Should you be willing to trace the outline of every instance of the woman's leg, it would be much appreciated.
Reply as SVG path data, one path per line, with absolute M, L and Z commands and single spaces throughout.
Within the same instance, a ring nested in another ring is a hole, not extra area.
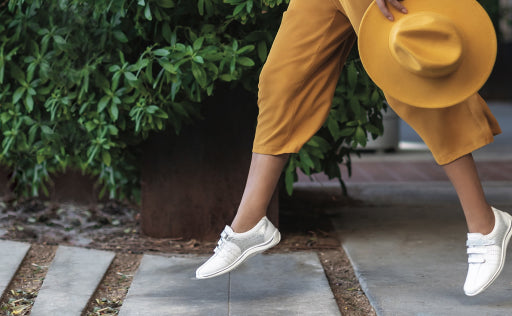
M 280 233 L 264 215 L 289 154 L 298 152 L 305 142 L 309 140 L 323 124 L 329 113 L 336 85 L 343 65 L 355 40 L 355 34 L 349 21 L 343 13 L 338 0 L 291 0 L 260 76 L 258 100 L 259 113 L 253 148 L 253 155 L 247 183 L 240 206 L 231 227 L 225 227 L 213 256 L 196 271 L 196 278 L 210 278 L 226 273 L 234 269 L 251 256 L 264 251 L 276 245 L 280 239 Z
M 253 153 L 247 181 L 242 199 L 236 215 L 231 226 L 234 232 L 241 233 L 249 230 L 257 224 L 260 219 L 264 217 L 283 168 L 288 159 L 289 154 L 284 154 L 275 156 Z
M 468 154 L 450 163 L 442 166 L 444 170 L 454 187 L 457 193 L 464 212 L 469 232 L 487 234 L 491 232 L 494 226 L 494 215 L 490 206 L 486 200 L 473 158 L 471 154 Z
M 490 207 L 485 198 L 481 183 L 471 154 L 468 154 L 452 162 L 443 166 L 446 173 L 457 191 L 466 219 L 469 232 L 467 243 L 468 260 L 469 266 L 464 288 L 466 295 L 473 296 L 483 292 L 498 277 L 504 265 L 508 242 L 512 234 L 512 217 L 507 213 Z

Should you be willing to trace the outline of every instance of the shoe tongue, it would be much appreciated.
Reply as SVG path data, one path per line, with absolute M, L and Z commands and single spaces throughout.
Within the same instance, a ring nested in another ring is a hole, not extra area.
M 484 246 L 496 244 L 496 241 L 492 236 L 488 235 L 484 235 L 480 233 L 468 233 L 467 245 L 470 246 Z
M 484 235 L 480 233 L 468 233 L 467 236 L 468 240 L 477 240 L 481 239 Z

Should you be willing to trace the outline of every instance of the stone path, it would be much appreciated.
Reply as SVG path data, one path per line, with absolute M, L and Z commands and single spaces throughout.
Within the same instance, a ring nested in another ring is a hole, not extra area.
M 214 279 L 196 280 L 194 276 L 195 270 L 206 258 L 144 256 L 125 301 L 121 309 L 120 316 L 130 316 L 147 315 L 143 312 L 151 310 L 154 315 L 313 315 L 340 315 L 338 308 L 316 253 L 294 253 L 285 254 L 259 255 L 251 259 L 232 273 Z
M 285 254 L 259 255 L 251 259 L 234 272 L 214 279 L 202 280 L 195 279 L 195 269 L 207 258 L 194 256 L 167 256 L 144 255 L 131 287 L 120 311 L 122 316 L 149 315 L 317 315 L 327 316 L 340 314 L 319 259 L 315 253 L 290 253 Z M 116 253 L 75 247 L 59 246 L 32 309 L 31 315 L 38 316 L 58 315 L 75 316 L 81 315 L 114 258 Z M 0 287 L 2 295 L 17 270 L 29 248 L 30 244 L 0 240 Z
M 36 316 L 61 315 L 80 315 L 89 301 L 115 256 L 112 252 L 94 250 L 74 247 L 59 246 L 47 273 L 45 279 L 32 309 L 31 315 Z
M 5 290 L 18 269 L 18 268 L 29 249 L 31 245 L 24 243 L 2 240 L 0 240 L 0 297 Z

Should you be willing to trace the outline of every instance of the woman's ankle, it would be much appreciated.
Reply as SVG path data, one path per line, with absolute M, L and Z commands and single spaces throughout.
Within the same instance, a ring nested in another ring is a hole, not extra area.
M 492 232 L 494 228 L 495 224 L 495 218 L 494 213 L 489 205 L 489 210 L 486 214 L 486 216 L 479 216 L 479 220 L 473 220 L 470 222 L 468 222 L 468 229 L 470 233 L 480 233 L 484 235 L 486 235 Z
M 250 230 L 257 225 L 257 223 L 265 216 L 264 212 L 262 216 L 261 214 L 256 215 L 252 215 L 252 213 L 249 217 L 248 215 L 242 216 L 239 214 L 236 215 L 234 219 L 231 225 L 230 225 L 232 230 L 236 233 L 242 233 L 246 232 Z

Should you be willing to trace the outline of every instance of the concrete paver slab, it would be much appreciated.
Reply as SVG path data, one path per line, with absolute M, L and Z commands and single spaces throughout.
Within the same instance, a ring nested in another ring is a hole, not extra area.
M 320 315 L 324 316 L 335 315 L 341 315 L 318 257 L 315 253 L 292 253 L 285 254 L 258 255 L 244 264 L 231 274 L 230 299 L 230 315 L 240 316 L 279 315 Z
M 212 279 L 200 280 L 195 279 L 195 269 L 204 262 L 206 258 L 194 257 L 166 257 L 150 255 L 144 255 L 125 300 L 120 311 L 120 316 L 173 315 L 228 315 L 228 304 L 229 274 Z
M 379 315 L 465 315 L 509 315 L 512 309 L 512 260 L 507 262 L 499 279 L 483 293 L 475 297 L 466 297 L 462 289 L 467 269 L 467 259 L 465 243 L 467 230 L 461 209 L 457 204 L 431 205 L 422 205 L 366 206 L 342 209 L 339 217 L 334 220 L 344 247 L 351 260 L 362 287 Z M 508 259 L 512 255 L 509 246 Z M 512 210 L 511 206 L 503 209 Z
M 1 296 L 9 284 L 20 265 L 27 253 L 30 247 L 30 244 L 18 242 L 9 241 L 5 240 L 0 240 L 0 296 Z
M 339 311 L 317 255 L 313 253 L 295 253 L 287 254 L 259 255 L 251 259 L 232 273 L 215 278 L 203 280 L 195 280 L 195 269 L 205 261 L 206 257 L 168 257 L 145 255 L 142 260 L 120 312 L 119 316 L 166 315 L 284 315 L 340 315 Z
M 51 264 L 31 312 L 32 316 L 65 315 L 80 315 L 100 282 L 115 256 L 113 252 L 100 251 L 75 247 L 59 246 L 54 259 Z

